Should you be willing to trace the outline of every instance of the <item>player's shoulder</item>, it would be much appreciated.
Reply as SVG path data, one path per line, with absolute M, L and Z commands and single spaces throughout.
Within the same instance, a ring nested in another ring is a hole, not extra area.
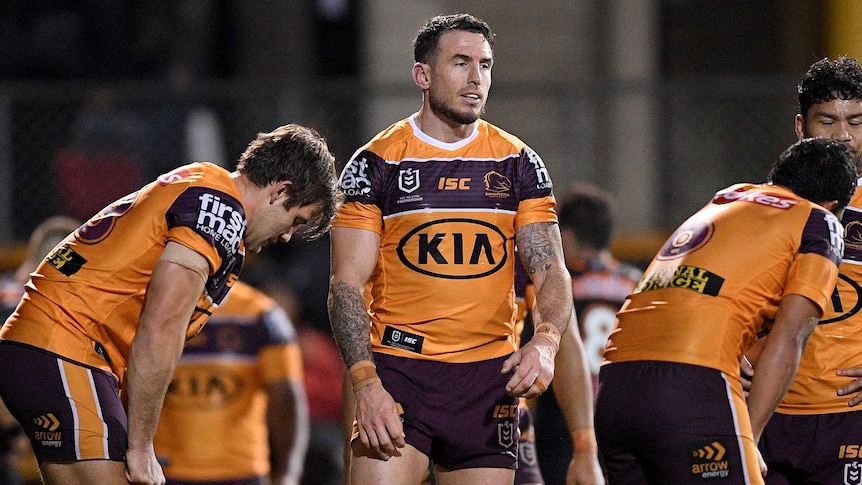
M 847 207 L 853 210 L 858 211 L 862 211 L 862 185 L 862 179 L 861 177 L 857 183 L 857 188 L 851 198 Z
M 528 146 L 517 136 L 507 131 L 500 127 L 485 120 L 479 120 L 478 128 L 480 135 L 486 137 L 490 143 L 498 145 L 509 145 L 516 151 L 520 151 Z
M 388 127 L 378 133 L 355 153 L 354 158 L 360 153 L 365 151 L 373 153 L 383 158 L 386 158 L 386 154 L 394 149 L 405 146 L 412 135 L 412 130 L 408 117 L 392 124 Z
M 236 193 L 236 187 L 228 171 L 220 166 L 207 162 L 195 162 L 190 164 L 179 166 L 174 169 L 159 176 L 148 187 L 158 190 L 170 190 L 183 191 L 192 186 L 199 186 L 213 189 L 232 194 Z
M 741 202 L 774 209 L 788 210 L 801 208 L 805 210 L 822 207 L 808 200 L 789 189 L 780 185 L 766 184 L 739 183 L 730 186 L 717 192 L 710 202 L 715 205 L 721 205 Z

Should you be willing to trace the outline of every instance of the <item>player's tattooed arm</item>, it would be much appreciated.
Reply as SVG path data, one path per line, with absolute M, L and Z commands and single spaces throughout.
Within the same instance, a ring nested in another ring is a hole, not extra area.
M 567 328 L 572 312 L 571 280 L 563 258 L 559 226 L 555 223 L 532 223 L 516 228 L 515 240 L 521 260 L 530 275 L 536 290 L 536 313 L 541 315 L 542 321 L 556 326 L 561 333 Z
M 525 267 L 531 275 L 550 269 L 555 250 L 553 238 L 550 231 L 552 225 L 555 229 L 557 224 L 549 223 L 534 223 L 516 228 L 516 241 L 521 259 Z M 557 241 L 559 244 L 559 235 Z
M 334 336 L 347 368 L 362 360 L 372 360 L 370 345 L 369 325 L 366 314 L 364 296 L 348 283 L 334 282 L 329 285 L 328 308 L 330 320 Z
M 367 230 L 341 227 L 333 227 L 330 234 L 331 256 L 331 263 L 328 302 L 329 317 L 335 339 L 344 362 L 348 368 L 361 361 L 373 361 L 370 345 L 370 324 L 364 294 L 365 287 L 376 266 L 380 245 L 380 234 Z

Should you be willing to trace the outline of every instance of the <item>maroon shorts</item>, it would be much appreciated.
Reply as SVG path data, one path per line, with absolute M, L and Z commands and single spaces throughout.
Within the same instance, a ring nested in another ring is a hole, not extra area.
M 520 407 L 519 424 L 520 436 L 518 444 L 518 467 L 515 474 L 514 481 L 514 485 L 537 484 L 545 484 L 539 466 L 535 445 L 535 434 L 532 422 L 532 415 L 530 409 L 523 403 Z M 429 464 L 429 471 L 423 479 L 420 485 L 435 485 L 437 482 L 434 473 L 434 465 L 432 460 Z M 169 480 L 167 485 L 172 485 Z
M 760 450 L 769 470 L 766 477 L 766 483 L 772 485 L 796 483 L 816 483 L 857 484 L 862 483 L 862 412 L 853 411 L 840 413 L 816 415 L 800 415 L 774 414 L 770 419 L 761 437 Z
M 123 461 L 127 447 L 127 418 L 118 393 L 117 383 L 112 374 L 61 358 L 55 354 L 30 346 L 8 341 L 0 341 L 0 396 L 14 417 L 18 420 L 32 444 L 38 463 L 79 461 L 95 459 Z
M 518 398 L 507 395 L 505 386 L 512 374 L 502 375 L 500 370 L 506 357 L 471 363 L 447 363 L 404 358 L 375 353 L 378 374 L 384 387 L 403 408 L 403 420 L 407 443 L 429 456 L 436 465 L 451 470 L 469 468 L 517 468 L 518 440 Z
M 611 363 L 601 367 L 595 414 L 596 433 L 601 457 L 606 467 L 608 484 L 642 484 L 651 483 L 674 484 L 762 484 L 757 456 L 740 384 L 716 370 L 694 365 L 652 361 Z

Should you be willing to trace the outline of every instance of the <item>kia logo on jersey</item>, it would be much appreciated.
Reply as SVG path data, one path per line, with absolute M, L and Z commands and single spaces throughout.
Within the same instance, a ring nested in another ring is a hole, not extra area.
M 164 405 L 167 409 L 181 407 L 189 409 L 204 410 L 221 408 L 235 401 L 240 395 L 244 384 L 241 376 L 233 370 L 207 367 L 179 367 L 176 371 L 166 393 Z
M 483 221 L 458 218 L 450 218 L 424 223 L 408 233 L 398 242 L 397 253 L 403 264 L 414 271 L 433 277 L 452 279 L 471 279 L 484 277 L 494 273 L 504 266 L 508 258 L 507 238 L 496 226 Z

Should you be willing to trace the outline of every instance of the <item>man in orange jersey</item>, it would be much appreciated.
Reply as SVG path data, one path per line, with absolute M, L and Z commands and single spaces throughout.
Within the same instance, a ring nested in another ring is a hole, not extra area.
M 390 126 L 357 151 L 342 173 L 340 184 L 348 199 L 335 218 L 331 239 L 330 318 L 336 340 L 349 373 L 356 402 L 358 440 L 354 440 L 349 472 L 353 483 L 417 484 L 433 460 L 438 484 L 512 484 L 518 456 L 518 398 L 537 396 L 550 385 L 561 335 L 574 320 L 569 277 L 564 265 L 550 177 L 542 159 L 518 138 L 480 119 L 490 89 L 494 36 L 485 22 L 466 13 L 433 17 L 419 31 L 414 41 L 413 81 L 423 92 L 423 105 L 417 113 Z M 531 341 L 516 351 L 514 285 L 515 243 L 535 285 L 536 304 L 543 316 Z M 592 427 L 592 391 L 579 337 L 572 351 L 579 365 L 577 379 L 580 398 L 578 428 L 590 457 L 582 462 L 582 483 L 602 483 Z
M 302 357 L 295 329 L 286 312 L 264 293 L 239 280 L 199 334 L 187 342 L 167 392 L 154 444 L 157 457 L 163 466 L 168 485 L 203 485 L 229 483 L 239 485 L 298 485 L 303 469 L 303 463 L 309 435 L 308 408 L 303 385 Z
M 595 422 L 599 447 L 610 483 L 762 483 L 765 470 L 756 447 L 764 426 L 793 379 L 805 343 L 829 301 L 844 248 L 839 218 L 856 187 L 855 166 L 845 144 L 814 138 L 798 141 L 785 151 L 771 169 L 767 184 L 736 184 L 718 192 L 707 205 L 684 222 L 665 243 L 620 311 L 607 344 L 599 379 Z M 771 334 L 762 351 L 746 405 L 738 367 L 743 355 L 764 328 Z
M 21 302 L 0 331 L 0 396 L 29 436 L 47 484 L 139 483 L 164 484 L 164 476 L 154 454 L 152 442 L 165 393 L 186 339 L 198 332 L 237 279 L 247 250 L 256 251 L 268 243 L 289 239 L 299 226 L 310 223 L 310 237 L 326 231 L 339 202 L 334 159 L 322 137 L 312 129 L 290 124 L 268 133 L 259 133 L 240 158 L 234 173 L 204 162 L 185 165 L 109 205 L 61 242 L 34 272 Z
M 824 315 L 812 334 L 801 359 L 795 380 L 767 425 L 760 442 L 760 448 L 769 470 L 765 481 L 770 484 L 807 483 L 859 483 L 862 476 L 862 455 L 860 449 L 862 434 L 862 395 L 848 396 L 862 388 L 860 353 L 862 349 L 862 313 L 858 312 L 862 304 L 862 192 L 858 189 L 845 211 L 843 218 L 845 249 L 837 285 L 824 310 Z M 857 173 L 862 175 L 862 68 L 856 60 L 844 57 L 832 60 L 825 58 L 813 63 L 802 78 L 798 87 L 799 111 L 795 119 L 796 137 L 820 137 L 841 142 L 848 146 L 856 163 Z M 754 380 L 766 372 L 757 364 Z

